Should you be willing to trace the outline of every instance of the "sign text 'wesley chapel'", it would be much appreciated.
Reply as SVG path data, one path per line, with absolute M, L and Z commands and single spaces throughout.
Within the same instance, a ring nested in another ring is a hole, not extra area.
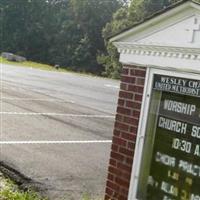
M 176 77 L 172 77 L 166 76 L 155 75 L 154 84 L 154 89 L 160 90 L 162 91 L 166 91 L 178 93 L 187 95 L 196 96 L 200 97 L 200 81 L 198 80 L 193 80 Z

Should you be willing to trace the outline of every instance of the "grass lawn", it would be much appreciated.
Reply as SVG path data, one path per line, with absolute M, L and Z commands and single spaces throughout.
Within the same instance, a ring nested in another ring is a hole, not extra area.
M 55 67 L 47 64 L 44 64 L 30 61 L 20 62 L 8 61 L 7 59 L 3 58 L 0 55 L 0 63 L 7 64 L 24 67 L 33 68 L 37 69 L 50 71 L 63 72 L 78 73 L 82 75 L 91 76 L 98 76 L 88 72 L 76 72 L 72 70 L 66 68 L 60 67 L 59 69 L 55 69 Z
M 48 200 L 47 198 L 43 198 L 39 197 L 39 195 L 35 193 L 30 191 L 25 192 L 19 191 L 16 185 L 7 179 L 5 179 L 1 177 L 0 186 L 0 200 Z
M 0 57 L 0 63 L 9 64 L 13 65 L 26 67 L 40 69 L 42 70 L 55 71 L 68 72 L 69 70 L 63 68 L 59 68 L 59 70 L 55 69 L 54 66 L 49 65 L 45 64 L 38 63 L 30 61 L 20 62 L 8 61 L 7 59 Z
M 4 178 L 0 171 L 0 200 L 48 200 L 48 198 L 43 198 L 41 197 L 36 193 L 32 191 L 27 191 L 25 192 L 18 189 L 18 186 L 8 179 Z M 101 200 L 100 198 L 96 198 L 94 199 L 89 196 L 91 195 L 85 194 L 84 194 L 81 199 L 82 200 Z M 61 200 L 68 200 L 67 196 L 66 198 L 62 198 Z

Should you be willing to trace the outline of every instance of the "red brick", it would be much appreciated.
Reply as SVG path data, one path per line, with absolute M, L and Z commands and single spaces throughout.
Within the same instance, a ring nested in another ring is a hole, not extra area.
M 120 189 L 120 193 L 124 195 L 124 196 L 128 196 L 128 192 L 129 194 L 128 189 L 122 188 Z
M 133 117 L 139 119 L 140 115 L 140 111 L 136 110 L 133 110 L 132 115 Z
M 128 84 L 124 83 L 121 83 L 120 85 L 120 89 L 123 90 L 125 90 L 125 92 L 128 88 Z
M 126 83 L 130 83 L 134 84 L 136 82 L 136 78 L 135 77 L 127 76 L 122 76 L 121 79 L 122 82 Z
M 135 134 L 136 136 L 137 132 L 137 126 L 130 126 L 130 130 L 128 131 L 132 134 Z
M 127 200 L 127 197 L 123 195 L 121 195 L 116 199 L 119 200 Z
M 113 132 L 113 142 L 109 167 L 108 179 L 105 200 L 128 200 L 128 193 L 133 160 L 134 156 L 135 144 L 137 136 L 137 132 L 143 94 L 144 86 L 145 79 L 146 69 L 135 66 L 124 66 L 122 72 L 121 82 L 119 96 L 117 113 L 116 117 L 115 128 Z
M 135 101 L 138 101 L 142 102 L 142 99 L 143 95 L 135 94 L 135 99 L 134 97 Z
M 116 116 L 116 121 L 123 122 L 123 118 L 122 115 L 118 114 Z
M 144 78 L 137 78 L 136 80 L 136 84 L 139 85 L 144 86 L 145 80 Z
M 109 189 L 111 188 L 106 188 L 106 194 L 110 196 L 114 195 L 113 194 L 113 190 Z
M 126 123 L 127 123 L 131 125 L 137 125 L 138 122 L 139 121 L 134 118 L 128 116 L 124 116 L 123 118 L 123 122 Z
M 113 132 L 114 136 L 118 136 L 116 137 L 120 136 L 120 131 L 115 129 L 114 130 Z
M 117 165 L 117 161 L 111 158 L 109 164 L 112 166 L 116 167 Z
M 124 156 L 120 154 L 115 152 L 111 152 L 111 158 L 112 158 L 119 161 L 123 161 L 124 160 Z
M 133 158 L 128 157 L 126 158 L 126 162 L 128 165 L 132 165 L 133 163 Z
M 116 178 L 116 183 L 120 185 L 121 186 L 128 188 L 129 186 L 129 182 L 124 180 L 120 178 Z
M 124 180 L 130 181 L 131 174 L 129 173 L 123 173 L 122 177 L 123 177 Z M 132 165 L 133 164 L 129 165 L 132 166 Z
M 119 197 L 120 195 L 118 190 L 117 193 L 116 191 L 112 197 L 114 198 L 111 200 L 119 200 Z
M 133 134 L 122 132 L 121 135 L 122 138 L 126 140 L 135 141 L 136 140 L 136 136 L 137 135 Z
M 119 97 L 122 98 L 129 99 L 133 99 L 133 94 L 129 92 L 121 91 L 119 93 Z
M 134 152 L 133 154 L 133 150 L 125 149 L 127 148 L 120 147 L 119 151 L 120 153 L 125 155 L 126 157 L 126 155 L 131 157 L 132 155 L 133 157 Z
M 139 109 L 140 111 L 141 107 L 141 103 L 134 102 L 133 107 L 135 109 Z
M 145 77 L 146 73 L 146 71 L 145 70 L 137 69 L 135 71 L 135 75 L 141 77 Z
M 126 101 L 126 107 L 132 108 L 135 109 L 139 109 L 140 111 L 141 107 L 141 103 L 139 103 L 132 101 Z
M 122 172 L 119 168 L 111 167 L 110 165 L 109 170 L 110 173 L 120 177 L 120 175 L 121 177 L 123 173 Z
M 146 73 L 146 71 L 142 69 L 131 69 L 130 74 L 130 75 L 135 76 L 141 77 L 145 77 Z
M 129 125 L 124 124 L 116 121 L 115 124 L 115 128 L 119 129 L 120 130 L 128 131 L 129 129 Z
M 129 85 L 128 87 L 128 91 L 137 93 L 142 94 L 143 94 L 143 88 L 144 90 L 143 86 Z
M 109 173 L 108 176 L 108 180 L 113 181 L 114 181 L 114 176 L 113 175 Z
M 130 125 L 135 126 L 139 125 L 138 124 L 138 119 L 136 119 L 132 118 L 132 120 L 130 124 Z M 125 120 L 125 119 L 124 118 L 124 120 Z
M 128 148 L 132 150 L 134 150 L 135 146 L 135 142 L 137 141 L 132 141 L 134 142 L 128 142 Z
M 134 102 L 132 101 L 126 101 L 125 104 L 126 107 L 133 108 Z
M 114 135 L 113 140 L 113 144 L 115 144 L 121 146 L 126 146 L 127 143 L 125 139 L 124 141 L 122 138 L 115 137 Z
M 117 165 L 118 169 L 119 169 L 126 172 L 127 173 L 131 173 L 132 167 L 122 163 L 118 163 Z
M 118 107 L 117 109 L 117 113 L 127 115 L 131 115 L 131 109 L 130 108 Z
M 124 173 L 123 176 L 124 179 L 130 182 L 131 177 L 131 173 Z M 132 167 L 132 163 L 130 166 Z
M 107 186 L 112 189 L 116 191 L 119 190 L 120 187 L 118 187 L 120 186 L 110 181 L 107 181 Z
M 118 99 L 118 105 L 120 106 L 124 106 L 125 102 L 126 101 L 122 99 Z
M 135 69 L 131 69 L 130 71 L 130 75 L 133 76 L 135 76 Z
M 118 145 L 114 144 L 113 143 L 111 148 L 114 152 L 118 152 Z

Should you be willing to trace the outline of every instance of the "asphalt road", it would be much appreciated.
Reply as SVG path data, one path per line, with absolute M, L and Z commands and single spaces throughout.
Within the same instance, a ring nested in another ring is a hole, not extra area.
M 90 194 L 94 197 L 103 197 L 107 173 L 107 169 L 110 151 L 113 125 L 119 86 L 119 81 L 81 75 L 73 73 L 67 73 L 51 72 L 7 65 L 1 65 L 1 127 L 0 138 L 1 142 L 0 161 L 4 162 L 35 181 L 40 183 L 45 192 L 52 200 L 71 199 L 78 200 L 85 194 Z

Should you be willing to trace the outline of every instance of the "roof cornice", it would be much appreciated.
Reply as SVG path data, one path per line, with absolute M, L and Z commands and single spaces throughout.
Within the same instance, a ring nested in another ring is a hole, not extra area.
M 132 43 L 119 42 L 115 42 L 114 44 L 117 48 L 120 54 L 128 54 L 145 56 L 164 57 L 169 57 L 186 59 L 193 60 L 199 60 L 200 62 L 200 52 L 198 47 L 177 47 L 167 46 L 151 45 Z

